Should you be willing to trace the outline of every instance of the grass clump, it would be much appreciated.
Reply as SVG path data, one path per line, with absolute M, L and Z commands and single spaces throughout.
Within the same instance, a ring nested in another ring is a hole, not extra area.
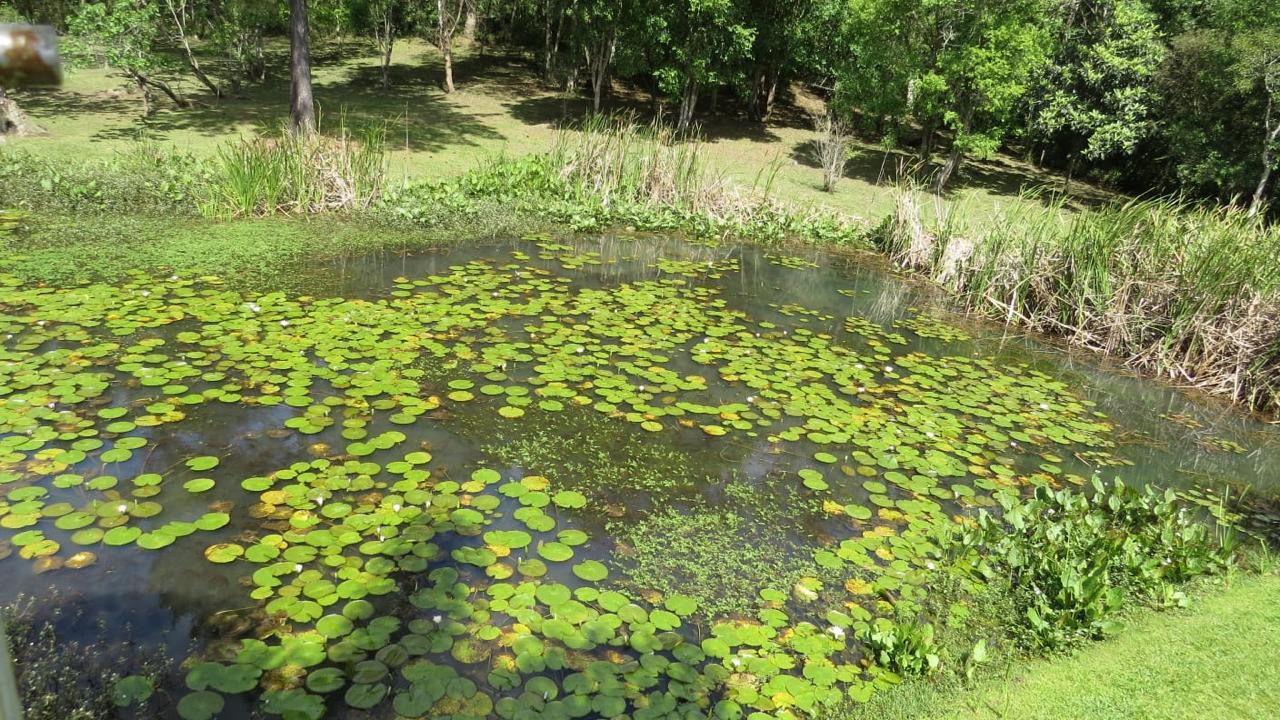
M 875 244 L 900 264 L 923 272 L 951 290 L 968 308 L 1017 325 L 1064 338 L 1074 344 L 1124 359 L 1131 367 L 1214 392 L 1263 410 L 1280 410 L 1280 244 L 1280 231 L 1238 212 L 1193 206 L 1171 200 L 1135 201 L 1072 213 L 1058 204 L 1037 208 L 1021 203 L 977 230 L 946 220 L 930 226 L 923 221 L 917 193 L 908 188 L 899 192 L 898 211 L 873 233 Z
M 211 214 L 228 213 L 238 216 L 258 216 L 280 214 L 309 214 L 366 210 L 379 198 L 385 182 L 387 160 L 385 128 L 373 123 L 355 135 L 348 134 L 345 123 L 339 135 L 332 137 L 317 133 L 291 133 L 283 129 L 274 135 L 247 137 L 221 146 L 215 159 L 211 196 L 205 207 Z
M 698 138 L 679 135 L 662 126 L 639 127 L 627 116 L 598 116 L 587 120 L 581 128 L 560 133 L 550 151 L 514 159 L 498 157 L 461 178 L 432 182 L 411 181 L 386 193 L 379 210 L 392 218 L 430 224 L 442 211 L 467 212 L 474 204 L 499 200 L 524 211 L 583 232 L 623 226 L 650 231 L 674 231 L 706 239 L 732 239 L 769 244 L 790 240 L 833 245 L 863 246 L 865 230 L 858 222 L 837 213 L 783 203 L 770 196 L 772 170 L 764 169 L 750 188 L 739 187 L 707 169 Z

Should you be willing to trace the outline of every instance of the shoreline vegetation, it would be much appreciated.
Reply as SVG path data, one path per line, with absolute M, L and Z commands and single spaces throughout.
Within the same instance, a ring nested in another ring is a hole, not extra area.
M 778 164 L 764 166 L 749 185 L 737 182 L 708 164 L 697 134 L 675 132 L 658 124 L 640 125 L 632 115 L 596 116 L 557 133 L 549 151 L 514 158 L 496 154 L 465 175 L 441 180 L 389 179 L 386 127 L 371 124 L 354 131 L 343 117 L 337 132 L 299 140 L 282 131 L 225 142 L 211 158 L 182 153 L 143 142 L 113 157 L 52 167 L 18 148 L 0 155 L 0 179 L 7 189 L 0 203 L 33 215 L 28 224 L 39 227 L 44 216 L 73 218 L 95 213 L 187 216 L 195 222 L 333 213 L 402 231 L 366 247 L 426 247 L 448 241 L 450 230 L 488 238 L 542 225 L 585 231 L 612 229 L 677 232 L 705 241 L 735 240 L 766 245 L 795 242 L 821 247 L 875 251 L 903 270 L 941 286 L 959 309 L 1107 356 L 1136 371 L 1227 399 L 1274 417 L 1280 405 L 1280 230 L 1242 212 L 1168 199 L 1120 201 L 1074 210 L 1060 200 L 1014 202 L 976 223 L 927 192 L 902 181 L 894 190 L 894 212 L 879 221 L 863 221 L 838 211 L 778 198 L 772 191 Z M 24 253 L 41 250 L 40 239 L 29 237 Z M 65 234 L 63 223 L 53 223 L 50 234 Z M 75 248 L 59 242 L 60 251 L 75 255 Z

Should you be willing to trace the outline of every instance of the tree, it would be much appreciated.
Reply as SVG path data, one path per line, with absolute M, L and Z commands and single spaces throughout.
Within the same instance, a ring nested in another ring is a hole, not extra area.
M 266 79 L 267 69 L 264 48 L 264 35 L 268 29 L 283 25 L 282 3 L 253 0 L 214 0 L 206 4 L 210 15 L 209 29 L 211 45 L 222 52 L 231 62 L 232 70 L 228 75 L 232 93 L 239 94 L 242 80 L 261 82 Z
M 795 55 L 797 46 L 804 41 L 817 39 L 804 37 L 805 25 L 818 4 L 813 0 L 746 0 L 746 15 L 754 30 L 745 90 L 748 117 L 757 121 L 764 121 L 770 115 L 784 71 Z
M 455 91 L 453 75 L 453 40 L 459 28 L 465 20 L 468 0 L 436 0 L 434 21 L 429 34 L 442 55 L 444 67 L 443 89 L 447 94 Z
M 159 90 L 181 109 L 191 104 L 176 90 L 167 83 L 157 78 L 155 73 L 167 67 L 166 59 L 156 49 L 162 25 L 157 5 L 143 1 L 123 2 L 111 3 L 87 3 L 68 19 L 68 37 L 65 44 L 68 56 L 89 63 L 101 63 L 121 71 L 133 81 L 143 95 L 145 116 L 153 113 L 152 90 Z
M 182 46 L 187 64 L 199 81 L 203 84 L 218 98 L 222 98 L 222 88 L 211 79 L 203 69 L 191 46 L 187 29 L 188 21 L 188 3 L 183 0 L 163 0 L 169 16 L 173 22 L 177 40 Z
M 1258 180 L 1250 200 L 1248 214 L 1255 217 L 1262 209 L 1266 202 L 1274 174 L 1280 161 L 1280 11 L 1273 2 L 1260 5 L 1241 1 L 1236 8 L 1234 42 L 1236 53 L 1232 67 L 1236 86 L 1240 92 L 1254 96 L 1263 108 L 1259 118 L 1258 138 L 1260 167 Z
M 1052 60 L 1043 67 L 1029 96 L 1032 137 L 1067 157 L 1066 184 L 1070 182 L 1078 160 L 1098 161 L 1116 154 L 1129 154 L 1155 129 L 1153 120 L 1157 98 L 1155 81 L 1166 54 L 1155 16 L 1140 0 L 1060 0 L 1054 5 L 1053 30 L 1055 48 Z
M 309 23 L 308 0 L 290 0 L 289 30 L 290 34 L 290 118 L 289 123 L 290 131 L 294 133 L 313 133 L 316 129 L 316 122 L 312 83 L 311 63 L 309 41 Z
M 1027 89 L 1032 74 L 1045 62 L 1048 48 L 1040 0 L 925 0 L 926 15 L 932 19 L 928 63 L 915 78 L 916 90 L 912 108 L 932 127 L 940 125 L 951 131 L 951 142 L 947 160 L 935 176 L 935 192 L 942 192 L 966 155 L 988 156 L 994 153 L 1012 124 L 1012 111 Z
M 619 33 L 627 24 L 630 19 L 627 10 L 628 5 L 607 0 L 579 0 L 576 7 L 575 40 L 582 49 L 592 89 L 593 110 L 597 112 L 601 109 L 603 95 L 610 81 L 610 75 L 616 51 Z
M 747 56 L 754 38 L 754 30 L 746 23 L 742 6 L 732 0 L 650 0 L 637 9 L 642 23 L 634 34 L 646 40 L 651 48 L 651 71 L 661 92 L 679 102 L 676 131 L 684 131 L 690 127 L 701 89 L 734 82 L 742 76 L 742 60 Z
M 395 42 L 405 15 L 405 11 L 400 0 L 369 0 L 367 5 L 368 19 L 378 45 L 381 62 L 381 82 L 383 89 L 388 89 L 390 85 L 389 71 Z
M 936 133 L 941 129 L 950 130 L 951 142 L 948 158 L 935 175 L 935 190 L 941 192 L 967 155 L 990 156 L 1014 125 L 1013 110 L 1025 93 L 1033 73 L 1045 62 L 1049 44 L 1043 28 L 1042 0 L 849 0 L 844 44 L 850 58 L 838 68 L 838 99 L 876 118 L 878 125 L 887 119 L 898 125 L 910 116 L 921 124 L 920 159 L 930 158 Z
M 1275 191 L 1275 177 L 1280 151 L 1280 7 L 1263 0 L 1218 0 L 1202 26 L 1175 37 L 1160 79 L 1164 117 L 1159 154 L 1168 158 L 1165 182 L 1178 189 L 1233 202 L 1248 198 L 1249 213 L 1258 214 Z

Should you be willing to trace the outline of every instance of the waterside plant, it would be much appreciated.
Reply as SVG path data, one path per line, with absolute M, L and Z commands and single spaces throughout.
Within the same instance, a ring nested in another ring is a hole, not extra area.
M 928 197 L 906 185 L 898 190 L 898 209 L 870 235 L 876 247 L 898 263 L 940 283 L 967 309 L 1013 325 L 1065 339 L 1069 343 L 1121 359 L 1133 368 L 1221 395 L 1271 413 L 1280 407 L 1280 229 L 1237 211 L 1205 208 L 1173 200 L 1137 200 L 1073 212 L 1059 204 L 1022 203 L 1005 210 L 981 227 L 971 227 L 944 213 L 938 222 L 927 221 Z

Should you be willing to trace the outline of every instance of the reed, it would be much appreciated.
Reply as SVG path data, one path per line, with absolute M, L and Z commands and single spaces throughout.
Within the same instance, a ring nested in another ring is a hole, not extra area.
M 645 210 L 679 218 L 671 227 L 702 228 L 706 234 L 730 235 L 768 242 L 799 238 L 813 242 L 856 243 L 862 233 L 856 220 L 816 207 L 802 207 L 782 202 L 770 194 L 781 162 L 769 163 L 748 187 L 736 184 L 706 163 L 703 139 L 694 131 L 679 132 L 659 122 L 639 125 L 632 114 L 592 115 L 576 125 L 560 129 L 550 151 L 540 157 L 576 204 L 597 205 L 614 215 L 629 216 Z
M 204 207 L 206 214 L 244 216 L 354 211 L 369 209 L 377 200 L 384 186 L 386 173 L 386 135 L 384 126 L 372 124 L 354 133 L 349 131 L 344 120 L 337 135 L 313 134 L 292 134 L 282 129 L 273 134 L 246 137 L 223 146 L 218 151 L 210 196 Z
M 1280 411 L 1280 231 L 1234 210 L 1204 207 L 1176 199 L 1134 200 L 1075 213 L 1058 202 L 1014 204 L 978 229 L 946 215 L 928 222 L 921 211 L 921 192 L 905 185 L 897 190 L 897 212 L 876 231 L 873 241 L 899 264 L 929 276 L 952 291 L 968 309 L 999 317 L 1007 323 L 1062 337 L 1074 344 L 1123 359 L 1131 367 L 1234 399 L 1261 410 Z

